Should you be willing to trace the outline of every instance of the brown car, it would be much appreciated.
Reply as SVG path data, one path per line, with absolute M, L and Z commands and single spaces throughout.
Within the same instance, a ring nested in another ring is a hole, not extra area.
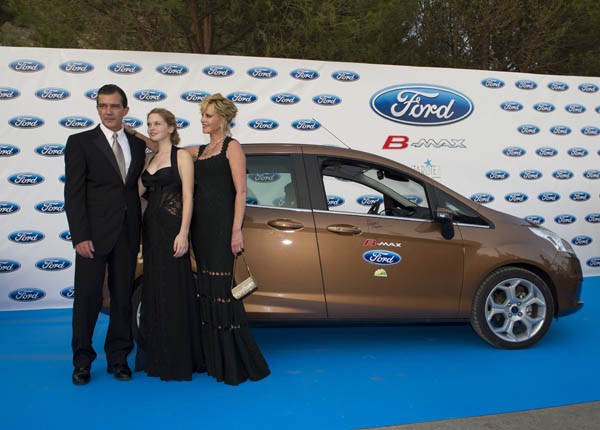
M 461 321 L 470 322 L 477 334 L 496 347 L 514 349 L 527 347 L 539 341 L 549 329 L 553 318 L 574 313 L 584 305 L 580 300 L 582 277 L 580 263 L 570 245 L 551 231 L 518 218 L 477 204 L 424 175 L 391 160 L 363 152 L 327 146 L 258 144 L 246 145 L 248 198 L 243 230 L 247 261 L 260 288 L 243 302 L 252 321 L 280 323 L 333 322 L 420 322 Z M 245 268 L 237 267 L 237 279 L 246 277 Z M 139 310 L 139 289 L 134 296 L 134 306 Z

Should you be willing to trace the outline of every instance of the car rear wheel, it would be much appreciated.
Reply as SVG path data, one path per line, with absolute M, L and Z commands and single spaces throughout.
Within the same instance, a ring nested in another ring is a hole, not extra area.
M 483 339 L 495 347 L 506 349 L 519 349 L 528 347 L 539 341 L 547 332 L 552 322 L 554 307 L 554 301 L 550 290 L 544 281 L 537 275 L 527 270 L 519 268 L 502 268 L 490 274 L 481 284 L 474 297 L 471 315 L 471 324 L 477 334 Z

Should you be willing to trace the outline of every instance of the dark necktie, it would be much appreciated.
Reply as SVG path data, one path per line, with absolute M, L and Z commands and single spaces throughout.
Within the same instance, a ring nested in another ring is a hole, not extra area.
M 123 152 L 121 147 L 118 141 L 118 137 L 117 133 L 113 133 L 112 149 L 116 159 L 123 181 L 124 183 L 126 177 L 125 160 Z

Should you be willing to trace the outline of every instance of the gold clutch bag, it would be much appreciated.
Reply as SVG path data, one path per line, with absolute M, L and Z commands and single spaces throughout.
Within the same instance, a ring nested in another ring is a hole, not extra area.
M 235 276 L 232 276 L 232 289 L 231 287 L 232 296 L 237 300 L 241 300 L 249 295 L 256 290 L 258 286 L 255 280 L 252 275 L 250 270 L 242 253 L 241 252 L 241 256 L 247 269 L 248 273 L 248 277 L 239 283 L 235 284 Z M 237 261 L 238 256 L 236 256 L 234 261 L 234 265 L 233 272 L 235 275 L 235 265 Z

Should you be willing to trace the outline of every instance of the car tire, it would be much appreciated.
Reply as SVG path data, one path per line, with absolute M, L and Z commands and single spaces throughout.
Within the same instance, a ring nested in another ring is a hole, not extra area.
M 497 270 L 486 277 L 476 292 L 473 301 L 470 322 L 476 333 L 484 340 L 497 348 L 508 349 L 519 349 L 526 348 L 538 342 L 548 331 L 552 322 L 554 311 L 554 300 L 550 289 L 540 277 L 532 272 L 521 268 L 509 267 Z

